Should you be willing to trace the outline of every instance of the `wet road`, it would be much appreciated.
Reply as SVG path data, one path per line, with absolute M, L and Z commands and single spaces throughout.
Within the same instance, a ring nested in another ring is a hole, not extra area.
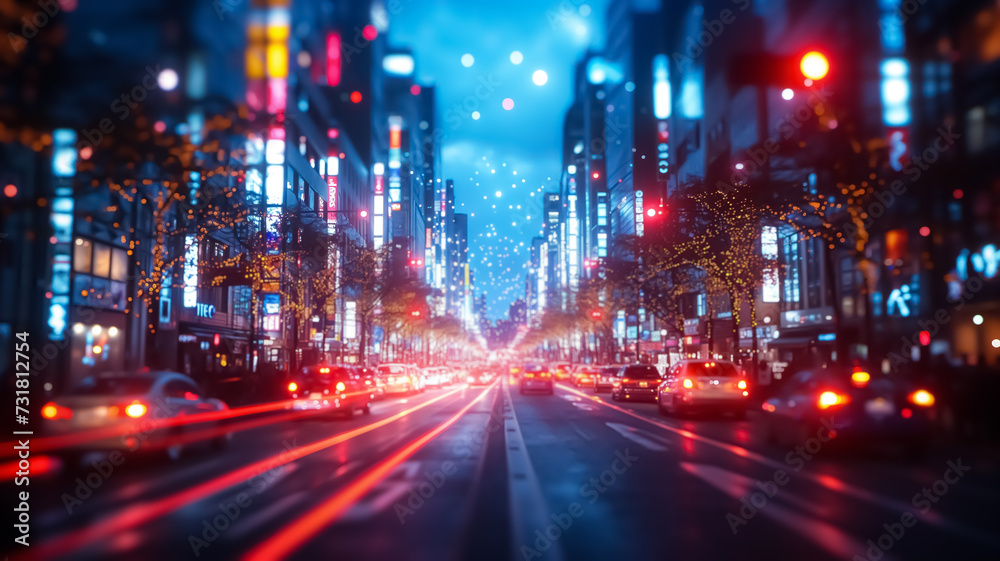
M 131 456 L 110 471 L 99 454 L 84 461 L 97 464 L 74 474 L 58 469 L 32 479 L 32 546 L 11 559 L 295 559 L 315 558 L 438 560 L 721 558 L 836 559 L 998 558 L 1000 540 L 996 536 L 1000 465 L 996 452 L 937 443 L 920 463 L 908 463 L 893 454 L 850 458 L 809 437 L 797 442 L 768 445 L 753 411 L 744 422 L 723 418 L 676 419 L 659 415 L 655 404 L 611 402 L 609 395 L 558 385 L 554 395 L 522 395 L 499 382 L 487 388 L 451 387 L 374 403 L 371 414 L 347 420 L 283 420 L 274 412 L 246 418 L 226 450 L 194 449 L 172 464 Z

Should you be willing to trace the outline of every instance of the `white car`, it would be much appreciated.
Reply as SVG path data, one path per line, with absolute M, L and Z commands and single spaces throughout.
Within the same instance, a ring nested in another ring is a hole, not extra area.
M 658 388 L 658 405 L 661 412 L 679 415 L 698 410 L 730 412 L 739 420 L 745 417 L 749 393 L 747 380 L 738 367 L 731 362 L 716 360 L 683 360 L 668 369 L 666 378 Z
M 377 366 L 378 373 L 384 384 L 385 394 L 404 394 L 415 393 L 421 391 L 423 387 L 419 373 L 415 367 L 400 363 L 388 363 Z

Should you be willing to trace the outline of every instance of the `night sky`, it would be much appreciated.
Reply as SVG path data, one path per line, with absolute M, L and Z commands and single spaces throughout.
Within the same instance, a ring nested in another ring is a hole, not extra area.
M 524 296 L 525 275 L 530 261 L 531 238 L 543 232 L 542 193 L 557 190 L 561 159 L 563 117 L 572 100 L 573 67 L 588 47 L 599 48 L 604 38 L 604 16 L 607 0 L 510 0 L 503 2 L 469 2 L 465 0 L 404 0 L 389 26 L 392 43 L 414 49 L 418 81 L 437 86 L 438 126 L 444 131 L 442 179 L 455 179 L 456 212 L 469 214 L 469 261 L 474 273 L 476 295 L 486 292 L 490 319 L 505 318 L 511 302 Z M 512 110 L 505 109 L 507 99 L 514 101 Z

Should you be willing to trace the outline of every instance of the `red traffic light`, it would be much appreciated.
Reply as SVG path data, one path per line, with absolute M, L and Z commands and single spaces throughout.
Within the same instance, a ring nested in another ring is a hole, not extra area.
M 409 262 L 411 266 L 422 266 L 423 264 L 423 260 L 421 259 L 410 259 L 410 261 Z
M 420 317 L 421 313 L 419 310 L 414 310 L 410 312 L 410 315 L 413 317 Z
M 816 81 L 820 80 L 827 76 L 830 68 L 828 59 L 825 55 L 817 51 L 810 51 L 803 56 L 800 61 L 799 67 L 802 74 L 805 78 Z
M 590 313 L 590 317 L 593 319 L 599 319 L 603 316 L 603 312 L 600 310 L 592 310 Z

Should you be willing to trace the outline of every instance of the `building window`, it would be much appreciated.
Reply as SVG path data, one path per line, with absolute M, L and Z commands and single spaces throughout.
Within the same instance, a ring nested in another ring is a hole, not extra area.
M 125 281 L 128 273 L 128 258 L 126 250 L 99 242 L 76 238 L 74 249 L 74 271 L 116 281 Z
M 783 238 L 783 247 L 785 259 L 785 271 L 784 300 L 787 302 L 800 302 L 800 252 L 797 233 L 793 233 Z

